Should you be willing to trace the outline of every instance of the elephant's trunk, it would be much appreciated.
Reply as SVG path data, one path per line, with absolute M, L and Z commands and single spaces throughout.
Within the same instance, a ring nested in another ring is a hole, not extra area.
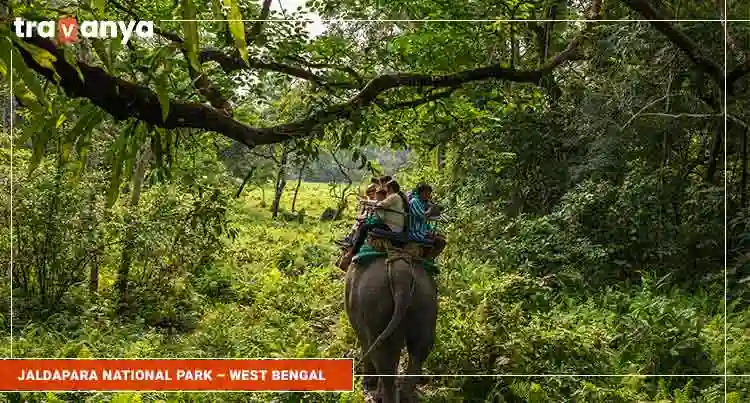
M 409 257 L 401 256 L 395 256 L 387 260 L 387 265 L 386 269 L 388 282 L 392 293 L 394 304 L 394 310 L 390 321 L 386 327 L 371 345 L 369 349 L 362 355 L 362 360 L 366 360 L 371 352 L 375 350 L 379 345 L 395 331 L 400 324 L 408 310 L 410 302 L 416 287 L 416 283 L 414 271 L 414 266 L 410 261 Z M 407 293 L 402 287 L 395 288 L 392 276 L 392 270 L 393 262 L 397 260 L 402 260 L 406 261 L 410 276 L 409 290 Z

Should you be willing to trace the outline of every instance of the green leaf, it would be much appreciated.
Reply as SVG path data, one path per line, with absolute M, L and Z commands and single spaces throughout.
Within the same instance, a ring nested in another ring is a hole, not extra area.
M 108 52 L 110 63 L 114 64 L 117 60 L 117 56 L 122 47 L 122 40 L 121 42 L 122 35 L 118 33 L 118 38 L 116 39 L 109 40 L 109 50 Z
M 96 38 L 92 38 L 91 40 L 96 54 L 98 55 L 104 65 L 107 72 L 110 72 L 111 62 L 109 55 L 107 51 L 107 48 L 103 40 Z
M 157 95 L 160 105 L 162 113 L 162 119 L 166 122 L 169 113 L 170 105 L 170 101 L 168 91 L 168 72 L 164 72 L 158 76 L 155 81 L 155 86 Z
M 145 124 L 138 122 L 134 130 L 128 140 L 125 153 L 123 157 L 125 160 L 125 166 L 122 177 L 121 177 L 123 181 L 131 181 L 136 166 L 139 153 L 146 139 L 145 136 L 147 133 Z
M 25 84 L 25 88 L 33 94 L 34 100 L 29 99 L 29 95 L 23 91 L 24 86 L 19 83 L 14 83 L 14 92 L 27 105 L 37 102 L 45 106 L 48 106 L 42 85 L 33 73 L 31 69 L 25 65 L 24 61 L 20 52 L 14 47 L 10 41 L 0 39 L 0 52 L 7 54 L 12 54 L 12 68 L 15 75 L 20 76 L 20 81 Z
M 84 152 L 87 148 L 89 144 L 90 133 L 92 132 L 93 128 L 103 120 L 104 116 L 102 111 L 92 105 L 87 105 L 88 108 L 81 114 L 81 118 L 79 120 L 70 132 L 76 141 L 76 151 L 80 153 Z
M 242 59 L 247 63 L 248 61 L 248 54 L 244 23 L 242 21 L 242 14 L 236 1 L 232 0 L 224 0 L 224 6 L 229 9 L 228 18 L 229 30 L 235 42 L 235 45 L 239 52 Z
M 93 130 L 105 117 L 103 111 L 89 104 L 85 112 L 82 113 L 80 119 L 71 131 L 72 135 L 75 139 L 75 148 L 78 155 L 78 160 L 81 162 L 76 171 L 74 178 L 76 179 L 80 178 L 84 171 L 86 166 L 85 162 L 88 155 L 89 149 L 91 142 L 91 134 Z
M 55 125 L 55 127 L 59 129 L 65 121 L 67 118 L 68 117 L 64 114 L 60 114 Z
M 79 134 L 81 130 L 85 127 L 93 114 L 96 110 L 96 107 L 92 104 L 88 103 L 90 104 L 86 104 L 77 111 L 76 110 L 76 114 L 79 118 L 74 127 L 70 130 L 68 132 L 71 138 L 76 139 L 80 138 Z
M 96 10 L 102 10 L 104 9 L 106 0 L 91 0 L 91 7 Z
M 47 144 L 52 137 L 55 131 L 54 125 L 55 119 L 43 119 L 43 121 L 35 132 L 31 134 L 32 138 L 32 155 L 29 167 L 29 173 L 33 173 L 40 164 L 45 152 Z
M 11 50 L 9 44 L 9 42 L 4 39 L 1 39 L 3 36 L 4 30 L 0 30 L 0 65 L 2 65 L 3 71 L 4 71 L 3 76 L 7 76 L 11 63 L 10 56 Z
M 200 65 L 198 57 L 199 45 L 198 27 L 195 7 L 192 0 L 183 0 L 183 20 L 183 26 L 186 54 L 187 52 L 188 61 L 194 70 L 200 71 Z
M 112 152 L 112 177 L 107 195 L 107 208 L 112 207 L 118 198 L 120 186 L 122 182 L 123 162 L 125 156 L 126 156 L 128 141 L 133 128 L 132 124 L 124 128 L 120 133 L 114 145 Z
M 48 392 L 45 399 L 45 402 L 52 403 L 62 403 L 65 401 L 63 400 L 62 400 L 53 393 L 49 392 Z
M 225 28 L 224 18 L 224 14 L 222 8 L 222 0 L 210 0 L 211 6 L 215 21 L 216 20 L 221 20 L 216 24 L 217 32 L 223 32 Z
M 147 61 L 150 67 L 151 71 L 156 71 L 161 63 L 173 53 L 176 49 L 174 45 L 169 45 L 160 48 L 149 57 Z
M 73 67 L 76 71 L 80 80 L 85 81 L 84 77 L 81 71 L 79 66 L 78 61 L 72 51 L 69 47 L 62 47 L 65 59 L 67 63 Z
M 13 92 L 15 96 L 19 99 L 21 103 L 27 107 L 33 112 L 37 114 L 41 114 L 46 113 L 41 107 L 36 96 L 21 82 L 15 82 L 14 85 Z
M 55 71 L 53 63 L 57 60 L 57 57 L 48 51 L 36 46 L 20 40 L 14 40 L 18 45 L 22 47 L 31 54 L 32 58 L 41 66 L 45 68 L 50 70 Z

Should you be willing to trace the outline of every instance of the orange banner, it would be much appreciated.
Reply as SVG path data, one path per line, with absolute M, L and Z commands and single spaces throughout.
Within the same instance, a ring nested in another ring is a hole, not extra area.
M 132 359 L 0 359 L 0 391 L 309 391 L 334 392 L 351 391 L 353 387 L 353 361 L 349 359 L 268 359 L 251 360 L 219 359 Z

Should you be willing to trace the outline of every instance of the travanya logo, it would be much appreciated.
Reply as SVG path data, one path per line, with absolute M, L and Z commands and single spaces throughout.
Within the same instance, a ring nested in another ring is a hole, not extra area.
M 141 38 L 151 38 L 154 34 L 152 21 L 141 21 L 137 22 L 131 21 L 127 23 L 123 21 L 85 21 L 79 26 L 77 20 L 73 17 L 62 17 L 57 21 L 26 21 L 16 17 L 14 22 L 15 34 L 22 38 L 36 35 L 47 38 L 53 38 L 57 36 L 58 43 L 63 44 L 77 42 L 79 31 L 82 37 L 90 38 L 111 39 L 123 36 L 121 41 L 124 45 L 129 42 L 130 38 L 134 35 Z

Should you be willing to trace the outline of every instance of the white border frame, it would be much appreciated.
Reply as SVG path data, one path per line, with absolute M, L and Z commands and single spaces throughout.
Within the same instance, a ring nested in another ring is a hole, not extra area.
M 727 206 L 728 196 L 726 172 L 727 168 L 727 83 L 725 79 L 723 99 L 724 133 L 724 298 L 723 304 L 724 312 L 724 374 L 696 374 L 692 375 L 670 374 L 454 374 L 386 375 L 390 377 L 406 377 L 413 376 L 429 378 L 454 377 L 530 378 L 597 377 L 625 378 L 630 377 L 653 377 L 686 378 L 711 377 L 724 378 L 724 402 L 727 398 L 727 378 L 742 377 L 750 377 L 750 375 L 728 374 L 727 364 L 728 348 L 728 314 L 727 307 L 728 287 L 727 264 Z M 547 19 L 441 19 L 429 20 L 391 19 L 341 19 L 308 18 L 304 19 L 284 19 L 280 20 L 256 19 L 229 20 L 207 19 L 177 19 L 159 20 L 159 22 L 220 22 L 233 21 L 274 23 L 283 22 L 419 22 L 428 23 L 449 22 L 489 23 L 508 22 L 552 22 Z M 13 359 L 13 240 L 13 149 L 15 106 L 13 95 L 13 67 L 11 62 L 10 70 L 10 142 L 11 146 L 10 155 L 11 160 L 10 165 L 10 235 L 11 239 L 10 258 L 10 345 L 11 359 Z M 750 23 L 750 19 L 727 19 L 727 0 L 724 0 L 724 19 L 685 19 L 659 20 L 631 19 L 617 20 L 607 19 L 595 20 L 579 19 L 553 20 L 557 22 L 617 23 L 686 22 L 706 22 L 723 23 L 724 37 L 724 74 L 725 78 L 728 65 L 728 22 Z M 219 390 L 221 391 L 194 391 L 211 393 L 216 392 L 243 393 L 243 391 Z M 138 360 L 151 359 L 195 359 L 193 358 L 137 358 Z M 358 375 L 354 368 L 353 378 L 372 376 L 365 374 Z M 162 392 L 169 391 L 150 391 L 142 390 L 135 393 Z M 131 360 L 127 358 L 106 358 L 110 360 Z M 268 391 L 267 392 L 283 393 L 286 391 Z M 97 392 L 122 392 L 112 390 Z M 27 358 L 31 359 L 51 359 L 49 358 Z M 221 358 L 202 358 L 206 359 L 223 359 Z M 80 390 L 76 392 L 86 392 L 86 390 Z M 263 391 L 247 391 L 251 392 L 265 392 Z

